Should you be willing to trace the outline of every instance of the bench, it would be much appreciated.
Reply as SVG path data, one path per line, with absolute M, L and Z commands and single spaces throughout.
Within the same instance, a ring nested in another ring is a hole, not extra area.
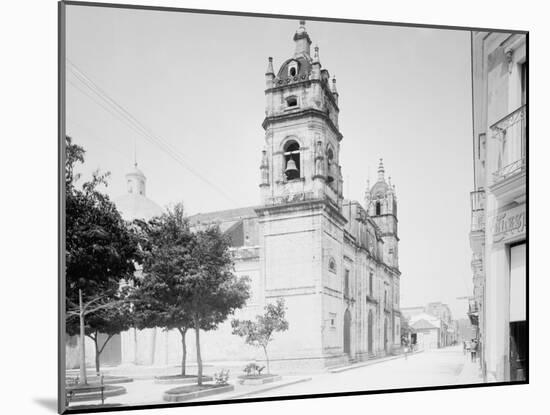
M 79 393 L 100 392 L 101 404 L 103 405 L 105 400 L 104 395 L 105 387 L 103 379 L 103 374 L 100 378 L 100 383 L 97 385 L 90 384 L 78 385 L 79 377 L 67 379 L 66 392 L 66 406 L 68 407 L 72 399 Z

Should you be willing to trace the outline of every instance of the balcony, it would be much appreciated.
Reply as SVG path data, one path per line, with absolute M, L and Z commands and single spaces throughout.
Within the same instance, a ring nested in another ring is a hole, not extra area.
M 483 190 L 470 192 L 471 206 L 471 218 L 470 241 L 470 246 L 474 254 L 474 255 L 480 253 L 482 248 L 485 236 L 485 191 Z
M 481 231 L 485 231 L 485 191 L 483 190 L 476 191 L 470 192 L 471 204 L 471 232 Z
M 377 304 L 378 302 L 374 297 L 372 294 L 367 294 L 366 297 L 366 301 L 373 304 Z
M 526 144 L 527 139 L 526 130 L 526 106 L 524 105 L 491 126 L 492 136 L 499 141 L 499 149 L 497 170 L 493 174 L 493 182 L 491 189 L 498 198 L 504 198 L 508 201 L 516 200 L 520 202 L 525 198 L 526 174 Z
M 479 326 L 479 307 L 476 301 L 472 300 L 470 300 L 469 305 L 468 316 L 472 325 L 477 326 Z

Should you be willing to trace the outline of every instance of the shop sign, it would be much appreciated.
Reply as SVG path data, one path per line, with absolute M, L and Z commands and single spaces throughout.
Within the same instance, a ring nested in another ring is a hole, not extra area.
M 493 223 L 493 242 L 499 242 L 511 239 L 512 238 L 517 235 L 523 234 L 526 230 L 526 219 L 525 204 L 522 205 L 497 214 Z

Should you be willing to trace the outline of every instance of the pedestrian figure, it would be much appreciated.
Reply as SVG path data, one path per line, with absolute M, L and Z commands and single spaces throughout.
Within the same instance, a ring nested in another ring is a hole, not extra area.
M 409 351 L 409 347 L 408 343 L 405 343 L 404 350 L 404 354 L 405 360 L 407 360 Z
M 477 341 L 474 339 L 471 344 L 470 350 L 471 356 L 471 361 L 474 362 L 476 361 L 477 345 Z
M 463 342 L 463 354 L 466 355 L 467 349 L 466 343 L 467 343 L 464 339 Z

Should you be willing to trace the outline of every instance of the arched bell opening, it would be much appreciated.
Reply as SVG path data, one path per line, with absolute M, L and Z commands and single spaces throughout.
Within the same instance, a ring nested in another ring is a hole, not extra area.
M 284 173 L 286 180 L 292 180 L 297 179 L 301 177 L 300 164 L 300 146 L 296 141 L 292 140 L 285 144 L 283 153 L 285 166 Z

